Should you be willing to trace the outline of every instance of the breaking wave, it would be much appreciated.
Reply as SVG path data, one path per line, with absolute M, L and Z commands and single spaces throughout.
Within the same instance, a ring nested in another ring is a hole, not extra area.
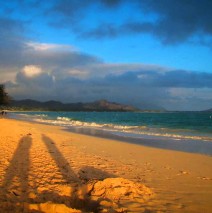
M 27 120 L 35 121 L 36 122 L 54 125 L 62 126 L 67 127 L 90 128 L 92 128 L 111 132 L 114 134 L 123 136 L 128 137 L 133 137 L 140 138 L 151 137 L 156 138 L 160 137 L 165 138 L 171 138 L 177 140 L 186 139 L 199 140 L 208 141 L 212 141 L 212 135 L 206 134 L 191 130 L 180 129 L 160 128 L 149 127 L 144 125 L 143 126 L 133 125 L 122 125 L 110 123 L 102 123 L 82 121 L 73 118 L 62 116 L 57 116 L 53 117 L 48 115 L 44 113 L 38 114 L 32 114 L 18 113 L 20 114 L 16 114 L 16 118 Z

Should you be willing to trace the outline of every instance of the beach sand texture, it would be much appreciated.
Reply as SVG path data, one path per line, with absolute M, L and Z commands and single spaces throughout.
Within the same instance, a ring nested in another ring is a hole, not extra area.
M 212 212 L 212 158 L 209 156 L 172 151 L 153 148 L 106 139 L 72 133 L 60 127 L 44 125 L 1 118 L 0 123 L 0 183 L 1 187 L 0 194 L 0 212 L 53 212 L 57 213 L 80 212 L 196 212 L 202 212 L 207 213 Z

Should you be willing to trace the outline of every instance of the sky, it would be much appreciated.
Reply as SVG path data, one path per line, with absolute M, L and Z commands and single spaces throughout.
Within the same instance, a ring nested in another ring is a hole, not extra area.
M 203 110 L 212 108 L 212 4 L 212 0 L 81 0 L 53 0 L 49 1 L 33 0 L 14 0 L 8 1 L 0 0 L 0 83 L 5 84 L 7 91 L 12 98 L 17 100 L 24 99 L 33 99 L 42 101 L 55 100 L 65 102 L 89 102 L 102 99 L 106 99 L 110 101 L 133 105 L 143 109 L 157 109 L 164 108 L 168 110 Z

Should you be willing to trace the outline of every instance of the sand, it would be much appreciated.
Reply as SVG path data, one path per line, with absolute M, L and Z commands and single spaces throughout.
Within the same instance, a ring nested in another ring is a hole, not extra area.
M 0 118 L 0 183 L 1 187 L 0 194 L 0 212 L 55 212 L 53 213 L 84 212 L 188 212 L 212 212 L 212 159 L 210 156 L 173 151 L 147 147 L 113 140 L 100 138 L 73 133 L 59 127 Z

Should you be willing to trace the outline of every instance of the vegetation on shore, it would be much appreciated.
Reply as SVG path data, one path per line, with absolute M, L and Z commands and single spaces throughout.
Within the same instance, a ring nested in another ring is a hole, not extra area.
M 5 89 L 5 86 L 2 84 L 0 84 L 0 108 L 7 106 L 8 106 L 11 100 L 11 99 Z

